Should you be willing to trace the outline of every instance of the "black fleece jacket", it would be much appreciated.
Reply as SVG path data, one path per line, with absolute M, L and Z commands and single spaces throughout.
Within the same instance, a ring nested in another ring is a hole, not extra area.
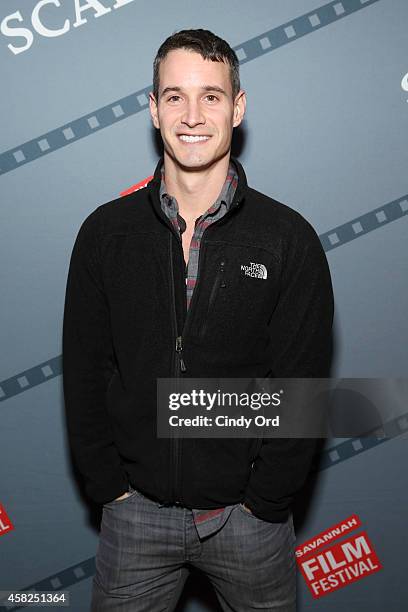
M 85 479 L 88 495 L 98 503 L 107 503 L 125 492 L 129 484 L 159 501 L 178 503 L 190 508 L 211 509 L 244 501 L 260 519 L 279 523 L 286 519 L 293 497 L 303 484 L 309 470 L 315 445 L 311 439 L 176 439 L 156 437 L 156 378 L 182 376 L 197 378 L 327 377 L 330 371 L 333 295 L 327 260 L 318 237 L 311 225 L 295 210 L 249 187 L 241 164 L 234 158 L 238 171 L 238 184 L 232 204 L 226 215 L 208 227 L 202 236 L 197 283 L 187 315 L 184 259 L 180 238 L 162 210 L 159 199 L 161 158 L 149 186 L 127 196 L 97 207 L 81 224 L 72 252 L 67 281 L 63 326 L 63 382 L 68 434 L 75 461 Z M 244 273 L 253 263 L 261 264 L 262 278 Z

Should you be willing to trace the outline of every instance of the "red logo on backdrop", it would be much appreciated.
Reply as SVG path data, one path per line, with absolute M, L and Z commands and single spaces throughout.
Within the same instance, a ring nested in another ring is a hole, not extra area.
M 10 519 L 5 510 L 3 505 L 0 502 L 0 535 L 3 535 L 8 532 L 14 529 L 14 527 L 12 524 Z
M 145 187 L 153 178 L 153 175 L 144 179 L 138 183 L 125 190 L 121 192 L 120 191 L 120 196 L 125 196 L 138 190 Z
M 376 572 L 382 568 L 372 544 L 365 531 L 354 534 L 341 542 L 338 542 L 327 547 L 328 542 L 336 541 L 347 533 L 361 527 L 361 521 L 357 515 L 353 515 L 347 519 L 319 534 L 305 543 L 297 547 L 295 552 L 298 565 L 313 597 L 317 599 L 364 577 Z

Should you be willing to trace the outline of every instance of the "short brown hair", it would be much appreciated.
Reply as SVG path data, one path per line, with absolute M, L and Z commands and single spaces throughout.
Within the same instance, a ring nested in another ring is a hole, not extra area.
M 153 93 L 157 102 L 159 93 L 159 67 L 161 62 L 171 50 L 184 49 L 194 51 L 201 55 L 203 59 L 227 63 L 229 67 L 233 99 L 234 99 L 240 90 L 239 61 L 235 52 L 226 41 L 217 36 L 208 30 L 200 29 L 192 29 L 188 30 L 182 30 L 173 34 L 164 41 L 158 50 L 153 65 Z

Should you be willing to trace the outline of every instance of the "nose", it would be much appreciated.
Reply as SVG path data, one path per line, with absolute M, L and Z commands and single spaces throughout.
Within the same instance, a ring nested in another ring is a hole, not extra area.
M 205 118 L 203 114 L 199 103 L 195 100 L 191 100 L 186 103 L 185 110 L 182 117 L 181 123 L 186 125 L 192 128 L 200 124 L 205 124 Z

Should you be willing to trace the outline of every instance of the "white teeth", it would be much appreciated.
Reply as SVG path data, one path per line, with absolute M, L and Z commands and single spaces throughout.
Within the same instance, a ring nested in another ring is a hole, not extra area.
M 184 141 L 187 142 L 194 143 L 192 142 L 197 142 L 205 140 L 207 140 L 210 138 L 207 136 L 196 136 L 180 135 L 179 138 Z

